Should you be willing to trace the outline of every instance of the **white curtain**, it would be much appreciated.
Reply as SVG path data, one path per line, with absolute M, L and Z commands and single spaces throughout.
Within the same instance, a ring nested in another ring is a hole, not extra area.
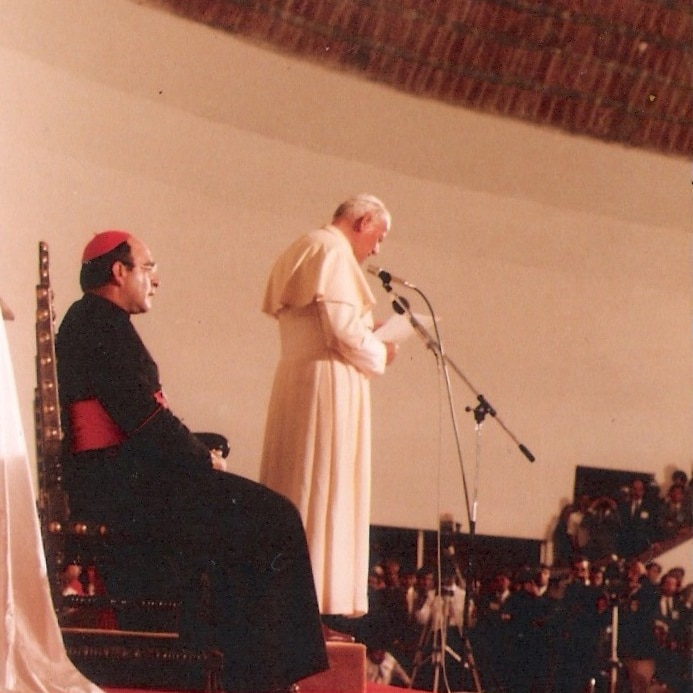
M 100 689 L 81 675 L 67 657 L 51 600 L 29 465 L 26 442 L 20 418 L 16 387 L 7 340 L 5 321 L 0 318 L 0 550 L 5 557 L 0 572 L 0 597 L 3 603 L 3 623 L 0 629 L 0 690 L 4 693 L 100 693 Z

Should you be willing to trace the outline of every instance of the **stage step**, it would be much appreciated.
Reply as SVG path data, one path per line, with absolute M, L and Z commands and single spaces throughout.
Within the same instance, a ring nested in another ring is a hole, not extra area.
M 323 693 L 328 690 L 332 693 L 366 693 L 366 646 L 359 643 L 333 642 L 327 641 L 327 651 L 330 668 L 326 671 L 301 680 L 299 684 L 301 693 Z

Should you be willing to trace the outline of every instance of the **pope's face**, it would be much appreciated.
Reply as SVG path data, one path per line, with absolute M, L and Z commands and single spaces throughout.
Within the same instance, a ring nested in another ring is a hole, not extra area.
M 389 231 L 389 222 L 387 218 L 382 215 L 368 211 L 362 218 L 356 220 L 354 228 L 356 232 L 353 244 L 354 253 L 358 262 L 362 263 L 370 256 L 378 254 L 380 245 L 385 239 Z

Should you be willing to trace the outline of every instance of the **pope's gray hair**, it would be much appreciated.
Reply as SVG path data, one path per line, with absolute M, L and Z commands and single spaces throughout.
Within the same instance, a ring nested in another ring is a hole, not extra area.
M 386 221 L 388 230 L 391 223 L 391 216 L 384 204 L 380 199 L 370 194 L 363 193 L 352 197 L 341 203 L 335 211 L 333 217 L 333 222 L 343 219 L 354 221 L 361 218 L 367 213 L 374 213 Z

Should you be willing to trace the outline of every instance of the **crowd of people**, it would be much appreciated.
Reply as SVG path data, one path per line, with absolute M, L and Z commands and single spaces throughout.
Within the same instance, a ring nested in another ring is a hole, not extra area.
M 656 528 L 668 527 L 671 499 L 691 503 L 685 474 L 677 473 L 659 509 L 647 498 L 647 511 L 640 512 L 641 529 L 626 522 L 624 509 L 615 504 L 614 513 L 632 537 L 616 531 L 609 553 L 588 553 L 592 535 L 582 544 L 577 532 L 568 557 L 549 566 L 511 566 L 481 580 L 473 579 L 467 595 L 465 568 L 449 553 L 442 564 L 410 570 L 396 560 L 386 558 L 372 567 L 370 578 L 370 608 L 367 616 L 357 621 L 338 624 L 367 645 L 370 660 L 369 671 L 374 681 L 423 690 L 480 690 L 513 693 L 582 693 L 587 690 L 649 692 L 655 684 L 668 693 L 691 691 L 693 588 L 684 566 L 666 571 L 654 560 L 646 561 L 640 552 L 642 537 L 647 537 L 650 552 L 659 539 Z M 632 496 L 621 503 L 644 505 L 642 484 L 637 479 L 631 486 Z M 595 505 L 578 498 L 575 507 L 588 517 Z M 681 526 L 690 528 L 690 505 Z M 385 669 L 377 663 L 387 661 Z
M 580 494 L 575 504 L 568 505 L 563 509 L 554 533 L 554 562 L 560 565 L 568 565 L 574 556 L 580 555 L 599 562 L 609 561 L 612 556 L 633 556 L 652 550 L 691 531 L 693 516 L 690 483 L 685 472 L 678 470 L 672 474 L 671 483 L 665 494 L 658 487 L 644 479 L 635 477 L 628 487 L 624 488 L 618 496 Z

